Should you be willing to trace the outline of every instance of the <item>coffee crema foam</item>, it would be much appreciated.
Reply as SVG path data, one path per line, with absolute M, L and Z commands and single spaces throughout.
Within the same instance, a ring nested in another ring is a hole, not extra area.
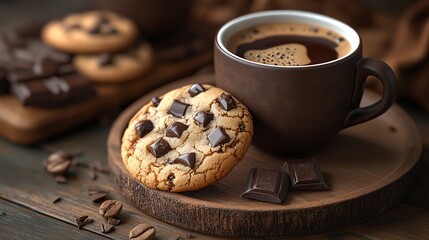
M 351 49 L 350 43 L 343 37 L 337 33 L 331 30 L 326 28 L 308 24 L 294 23 L 268 23 L 255 26 L 241 31 L 234 35 L 228 42 L 227 49 L 241 57 L 251 61 L 266 64 L 284 66 L 298 66 L 315 64 L 332 60 L 343 57 L 349 53 Z M 319 53 L 323 56 L 317 56 L 319 51 L 318 47 L 313 46 L 312 42 L 319 43 L 325 47 L 325 53 Z M 270 44 L 275 46 L 266 47 L 261 49 L 261 41 L 266 41 Z M 282 44 L 282 38 L 288 38 L 287 44 Z M 329 52 L 329 48 L 332 48 L 333 55 Z M 255 44 L 256 49 L 252 48 L 252 44 Z M 313 47 L 312 50 L 306 46 Z

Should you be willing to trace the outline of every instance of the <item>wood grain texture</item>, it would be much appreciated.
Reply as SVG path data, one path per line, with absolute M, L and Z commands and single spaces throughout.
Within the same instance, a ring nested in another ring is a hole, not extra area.
M 85 230 L 79 230 L 74 226 L 57 220 L 11 203 L 4 200 L 0 199 L 0 239 L 35 239 L 33 240 L 42 239 L 58 239 L 58 237 L 62 235 L 61 239 L 68 240 L 76 239 L 77 240 L 107 239 L 107 238 Z
M 180 194 L 149 189 L 130 176 L 123 165 L 120 155 L 120 145 L 122 134 L 132 115 L 153 96 L 158 96 L 170 90 L 186 84 L 197 82 L 206 83 L 213 83 L 213 75 L 204 75 L 169 84 L 150 93 L 141 98 L 123 112 L 114 124 L 108 139 L 109 162 L 115 179 L 124 196 L 140 209 L 149 214 L 169 223 L 196 231 L 205 233 L 231 237 L 261 237 L 310 234 L 334 229 L 359 223 L 379 215 L 399 202 L 410 185 L 410 171 L 418 160 L 421 150 L 421 141 L 415 124 L 401 108 L 396 105 L 384 115 L 374 120 L 343 131 L 324 147 L 308 155 L 316 157 L 332 190 L 324 192 L 291 192 L 284 203 L 279 205 L 241 199 L 239 195 L 246 181 L 248 169 L 252 167 L 259 167 L 278 170 L 286 158 L 272 156 L 252 147 L 244 159 L 225 179 L 203 190 Z M 368 92 L 363 101 L 364 105 L 377 100 L 378 95 Z

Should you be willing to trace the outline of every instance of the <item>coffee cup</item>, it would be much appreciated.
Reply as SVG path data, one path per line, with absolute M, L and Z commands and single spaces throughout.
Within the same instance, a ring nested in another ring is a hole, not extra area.
M 255 135 L 253 145 L 272 153 L 300 153 L 314 149 L 326 143 L 341 130 L 370 120 L 386 112 L 396 100 L 397 92 L 397 83 L 393 72 L 387 64 L 379 60 L 362 56 L 362 43 L 356 31 L 346 24 L 327 16 L 309 12 L 285 10 L 259 12 L 238 17 L 225 24 L 218 32 L 215 41 L 215 75 L 216 85 L 234 95 L 248 107 L 254 119 Z M 368 76 L 375 76 L 383 85 L 383 93 L 380 100 L 366 107 L 359 107 L 365 88 L 365 83 Z

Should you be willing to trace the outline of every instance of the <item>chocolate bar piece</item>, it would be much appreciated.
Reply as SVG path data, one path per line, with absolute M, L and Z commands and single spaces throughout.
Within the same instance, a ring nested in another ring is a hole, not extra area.
M 249 172 L 246 190 L 241 196 L 243 198 L 274 203 L 281 203 L 285 198 L 287 194 L 289 187 L 289 178 L 286 173 L 277 171 L 262 169 L 255 168 L 251 168 Z
M 11 82 L 11 92 L 15 94 L 22 103 L 23 105 L 28 106 L 47 107 L 45 108 L 63 106 L 73 102 L 84 100 L 95 95 L 95 90 L 89 81 L 78 75 L 74 74 L 68 74 L 60 77 L 56 76 L 45 78 L 41 78 L 20 82 Z
M 286 172 L 291 178 L 292 189 L 303 190 L 328 190 L 329 188 L 326 183 L 322 175 L 321 169 L 315 159 L 310 158 L 308 159 L 299 159 L 287 160 L 282 167 L 282 171 Z

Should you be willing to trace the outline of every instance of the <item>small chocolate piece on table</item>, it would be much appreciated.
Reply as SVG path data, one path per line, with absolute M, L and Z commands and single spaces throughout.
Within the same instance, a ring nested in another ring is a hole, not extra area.
M 289 174 L 291 181 L 292 189 L 301 190 L 328 190 L 329 188 L 326 183 L 324 179 L 320 168 L 318 164 L 314 158 L 310 158 L 306 159 L 298 159 L 288 160 L 284 163 L 281 170 Z
M 180 118 L 184 116 L 186 112 L 186 110 L 189 106 L 189 104 L 184 103 L 177 100 L 174 100 L 174 101 L 169 110 L 168 111 L 169 114 L 171 114 L 176 117 Z
M 285 198 L 289 188 L 289 178 L 286 173 L 270 170 L 255 168 L 251 168 L 249 172 L 247 184 L 245 192 L 240 196 L 243 198 L 269 202 L 274 203 L 281 203 Z
M 101 225 L 101 232 L 104 233 L 109 233 L 113 231 L 114 229 L 114 225 L 112 225 L 108 223 L 102 222 Z
M 217 127 L 213 132 L 208 135 L 208 139 L 212 147 L 216 147 L 222 144 L 227 143 L 230 139 L 229 135 L 223 129 L 219 127 Z
M 168 126 L 168 127 L 166 130 L 166 136 L 169 137 L 180 138 L 183 132 L 187 130 L 189 126 L 186 125 L 180 122 L 175 122 Z
M 197 84 L 192 85 L 189 89 L 188 91 L 191 96 L 192 97 L 193 97 L 197 95 L 202 92 L 206 91 L 206 90 L 202 85 L 197 83 Z
M 194 120 L 200 124 L 204 127 L 206 127 L 209 123 L 214 117 L 214 114 L 213 114 L 209 112 L 203 111 L 198 111 L 194 116 Z
M 107 223 L 112 225 L 115 226 L 119 225 L 121 221 L 119 219 L 109 218 L 107 219 Z
M 180 156 L 174 160 L 174 163 L 178 163 L 188 167 L 193 168 L 195 164 L 196 158 L 196 154 L 192 152 L 193 153 L 190 153 L 184 154 Z
M 149 120 L 141 120 L 143 121 L 139 121 L 135 126 L 135 129 L 140 138 L 144 137 L 146 135 L 153 130 L 154 127 L 152 122 Z
M 152 144 L 147 147 L 147 148 L 152 155 L 157 158 L 163 156 L 171 150 L 171 148 L 168 142 L 162 138 L 160 138 Z

